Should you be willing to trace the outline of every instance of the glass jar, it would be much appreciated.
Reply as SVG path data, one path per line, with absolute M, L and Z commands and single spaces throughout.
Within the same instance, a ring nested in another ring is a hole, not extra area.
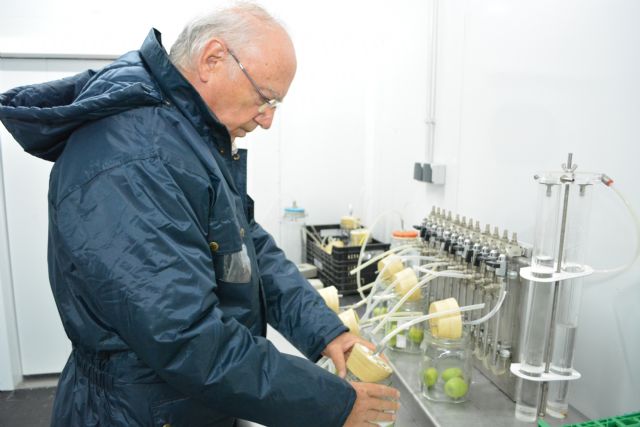
M 422 394 L 429 400 L 439 402 L 461 403 L 467 400 L 471 383 L 472 365 L 472 356 L 470 335 L 465 328 L 461 337 L 457 339 L 451 339 L 434 337 L 429 329 L 425 329 L 425 347 L 420 378 Z
M 424 328 L 423 324 L 417 324 L 412 326 L 407 330 L 403 331 L 392 337 L 388 343 L 388 348 L 398 351 L 417 354 L 422 353 L 421 346 L 424 336 Z M 385 336 L 397 328 L 408 322 L 414 318 L 422 315 L 424 306 L 422 299 L 415 301 L 407 301 L 400 307 L 396 313 L 407 313 L 411 312 L 416 314 L 413 316 L 407 316 L 406 320 L 395 319 L 388 322 L 385 326 Z M 395 298 L 388 301 L 387 307 L 390 309 L 396 305 L 400 298 Z
M 401 246 L 412 246 L 407 248 L 401 252 L 403 257 L 408 257 L 406 261 L 406 266 L 411 267 L 416 267 L 420 265 L 420 261 L 415 257 L 421 255 L 422 242 L 417 230 L 397 230 L 392 232 L 392 236 L 390 244 L 391 249 Z
M 394 427 L 395 423 L 392 421 L 388 422 L 380 421 L 375 421 L 377 422 L 370 421 L 371 424 L 381 427 Z M 348 370 L 345 379 L 348 381 L 360 382 L 359 378 L 357 377 Z M 375 384 L 379 384 L 392 387 L 391 376 L 385 380 L 376 382 Z
M 393 248 L 400 246 L 409 245 L 414 246 L 418 249 L 420 248 L 421 242 L 418 231 L 414 230 L 406 230 L 408 231 L 401 230 L 397 230 L 392 232 L 392 237 L 390 247 Z
M 392 369 L 386 361 L 361 344 L 355 344 L 349 357 L 346 362 L 347 368 L 346 380 L 356 382 L 366 382 L 379 384 L 387 386 L 392 386 Z M 393 427 L 395 423 L 391 421 L 387 422 L 379 421 L 375 422 L 371 421 L 370 423 L 381 427 Z

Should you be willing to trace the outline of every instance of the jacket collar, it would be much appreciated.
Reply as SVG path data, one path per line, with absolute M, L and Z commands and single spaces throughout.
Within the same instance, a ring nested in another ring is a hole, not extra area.
M 205 139 L 214 141 L 217 150 L 230 148 L 230 137 L 226 128 L 215 116 L 195 89 L 171 62 L 168 55 L 161 42 L 161 33 L 152 27 L 140 50 L 141 56 L 166 97 L 179 109 Z

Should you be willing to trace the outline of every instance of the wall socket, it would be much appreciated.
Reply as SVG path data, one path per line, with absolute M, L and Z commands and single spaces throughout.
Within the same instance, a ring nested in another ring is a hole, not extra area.
M 442 164 L 416 163 L 414 165 L 414 179 L 418 181 L 429 183 L 437 185 L 444 185 L 446 181 L 446 166 Z

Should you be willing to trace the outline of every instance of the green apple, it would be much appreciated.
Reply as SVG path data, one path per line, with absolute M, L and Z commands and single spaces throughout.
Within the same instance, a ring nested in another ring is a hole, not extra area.
M 463 377 L 463 373 L 461 369 L 460 368 L 452 367 L 454 368 L 449 368 L 444 370 L 442 373 L 442 380 L 446 382 L 453 378 L 458 377 L 462 378 Z
M 468 384 L 460 377 L 454 377 L 446 381 L 444 388 L 445 394 L 450 397 L 454 399 L 458 399 L 466 395 L 468 391 Z
M 432 367 L 428 368 L 423 371 L 423 381 L 426 386 L 430 388 L 431 387 L 436 383 L 438 377 L 438 373 L 436 369 Z
M 419 346 L 422 342 L 424 335 L 423 328 L 420 326 L 411 326 L 408 332 L 408 338 L 413 342 Z
M 387 307 L 381 306 L 383 307 L 375 307 L 373 311 L 374 317 L 381 316 L 387 313 Z

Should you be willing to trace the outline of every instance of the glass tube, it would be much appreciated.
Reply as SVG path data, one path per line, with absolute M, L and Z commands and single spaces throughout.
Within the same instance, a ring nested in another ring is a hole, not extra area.
M 561 208 L 561 198 L 562 188 L 558 177 L 551 174 L 548 174 L 538 179 L 539 183 L 536 218 L 536 225 L 534 237 L 531 269 L 534 275 L 540 277 L 551 277 L 555 269 L 555 265 L 557 254 L 557 246 L 559 234 L 559 219 Z
M 584 261 L 587 236 L 588 232 L 594 185 L 599 179 L 599 175 L 589 174 L 576 174 L 574 183 L 571 184 L 565 232 L 564 250 L 562 260 L 562 270 L 566 272 L 583 272 L 585 267 Z M 582 283 L 582 278 L 562 281 L 559 286 L 554 337 L 550 367 L 550 371 L 562 375 L 568 375 L 572 372 L 575 343 L 581 299 Z M 569 381 L 555 381 L 549 383 L 549 388 L 546 405 L 548 414 L 557 418 L 564 418 L 568 410 L 567 396 L 569 387 Z
M 518 420 L 526 422 L 536 422 L 538 414 L 538 404 L 540 399 L 541 389 L 541 383 L 518 378 L 517 383 L 516 400 L 515 415 Z
M 508 271 L 506 281 L 506 288 L 507 294 L 501 310 L 499 332 L 500 330 L 499 341 L 500 346 L 499 351 L 505 350 L 511 353 L 513 345 L 513 336 L 515 325 L 517 321 L 520 291 L 520 282 L 518 274 L 517 265 L 515 262 L 509 262 Z
M 554 338 L 550 371 L 562 375 L 570 375 L 572 370 L 576 336 L 581 298 L 582 278 L 578 278 L 561 282 L 559 289 Z M 549 390 L 547 402 L 547 412 L 552 416 L 559 418 L 564 418 L 568 410 L 567 394 L 568 390 L 568 381 L 554 381 L 549 384 Z
M 521 371 L 532 376 L 538 376 L 545 371 L 545 357 L 547 346 L 547 338 L 549 334 L 551 311 L 553 303 L 554 283 L 529 282 L 525 302 L 525 313 L 520 342 L 520 351 Z M 541 391 L 539 382 L 530 381 L 518 378 L 516 397 L 516 407 L 515 414 L 517 419 L 529 422 L 536 421 Z
M 530 280 L 528 287 L 526 298 L 525 313 L 525 319 L 522 332 L 520 351 L 521 370 L 530 375 L 538 375 L 544 372 L 545 368 L 545 356 L 547 344 L 547 338 L 549 334 L 551 312 L 553 303 L 554 287 L 554 283 L 531 282 Z
M 590 226 L 590 215 L 592 204 L 592 197 L 594 189 L 594 185 L 599 179 L 599 175 L 589 174 L 576 174 L 574 182 L 571 187 L 565 232 L 564 250 L 562 262 L 562 270 L 568 272 L 580 272 L 584 270 L 584 262 L 587 244 L 585 244 Z

